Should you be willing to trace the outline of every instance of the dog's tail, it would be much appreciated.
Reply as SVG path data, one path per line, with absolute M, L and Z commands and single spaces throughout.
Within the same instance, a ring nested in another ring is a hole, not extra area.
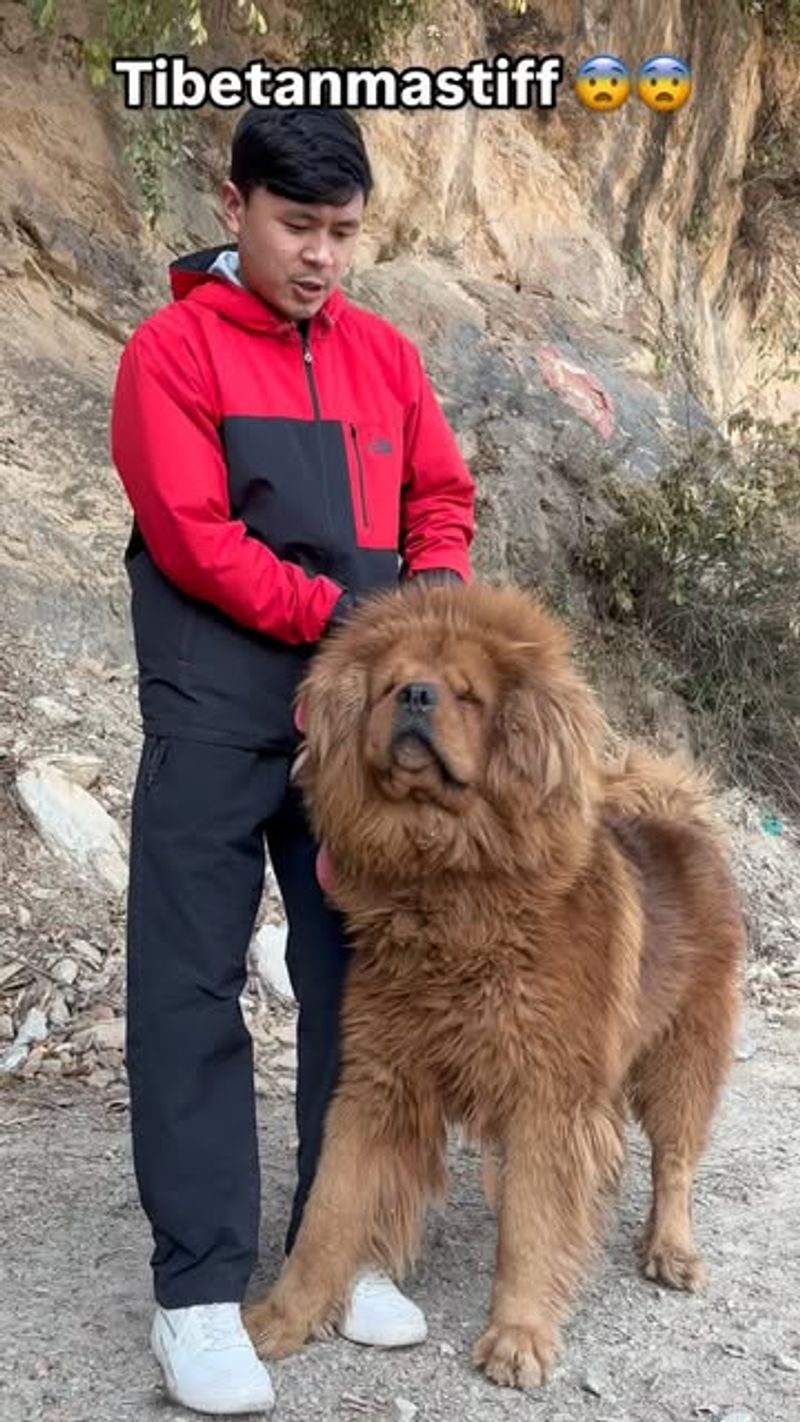
M 609 815 L 625 819 L 645 817 L 673 819 L 705 829 L 719 831 L 721 824 L 714 803 L 713 784 L 709 775 L 699 770 L 680 754 L 667 757 L 659 757 L 640 747 L 630 747 L 620 762 L 604 767 L 604 808 Z

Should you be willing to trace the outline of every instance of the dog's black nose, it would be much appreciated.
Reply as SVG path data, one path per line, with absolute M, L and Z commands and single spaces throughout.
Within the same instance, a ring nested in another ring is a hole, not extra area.
M 436 688 L 433 684 L 424 682 L 411 682 L 401 687 L 396 694 L 396 700 L 401 708 L 413 714 L 426 714 L 431 712 L 438 703 L 438 694 Z

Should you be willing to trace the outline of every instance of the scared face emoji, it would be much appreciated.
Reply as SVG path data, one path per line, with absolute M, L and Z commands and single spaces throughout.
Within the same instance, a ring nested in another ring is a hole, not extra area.
M 685 62 L 672 55 L 662 54 L 653 57 L 643 63 L 637 75 L 637 95 L 653 112 L 673 112 L 682 107 L 690 96 L 692 86 L 689 67 Z
M 576 94 L 583 105 L 592 111 L 607 111 L 619 109 L 629 96 L 631 88 L 630 73 L 625 64 L 615 56 L 600 53 L 584 62 L 577 71 L 575 86 Z

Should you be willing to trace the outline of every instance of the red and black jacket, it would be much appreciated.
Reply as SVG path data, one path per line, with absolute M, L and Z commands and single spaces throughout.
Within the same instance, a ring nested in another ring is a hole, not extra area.
M 133 532 L 127 551 L 144 732 L 250 747 L 289 749 L 296 741 L 290 708 L 297 683 L 345 591 L 355 597 L 431 569 L 446 569 L 468 582 L 474 523 L 474 483 L 427 380 L 416 346 L 390 324 L 334 292 L 319 313 L 302 327 L 280 316 L 256 295 L 207 270 L 223 248 L 215 248 L 178 260 L 169 269 L 174 300 L 138 326 L 123 352 L 113 395 L 111 453 L 134 512 Z

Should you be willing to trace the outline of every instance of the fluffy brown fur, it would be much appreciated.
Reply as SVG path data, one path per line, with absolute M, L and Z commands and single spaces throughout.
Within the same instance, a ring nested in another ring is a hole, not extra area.
M 564 629 L 517 589 L 477 586 L 404 589 L 372 600 L 321 651 L 304 686 L 308 754 L 300 775 L 316 834 L 327 845 L 336 880 L 332 898 L 346 915 L 355 948 L 344 1005 L 342 1078 L 329 1114 L 320 1166 L 296 1245 L 272 1294 L 246 1313 L 251 1333 L 262 1353 L 280 1357 L 331 1325 L 360 1267 L 379 1264 L 400 1275 L 417 1248 L 425 1203 L 444 1193 L 446 1127 L 455 1122 L 499 1157 L 497 1261 L 488 1328 L 475 1346 L 475 1361 L 497 1383 L 529 1387 L 544 1380 L 622 1163 L 625 1102 L 629 1103 L 652 1143 L 653 1202 L 641 1253 L 645 1275 L 681 1288 L 697 1288 L 703 1277 L 691 1226 L 691 1187 L 730 1057 L 744 929 L 704 785 L 688 768 L 635 751 L 616 768 L 601 763 L 602 717 L 570 658 Z M 426 735 L 402 729 L 411 683 L 427 686 Z

